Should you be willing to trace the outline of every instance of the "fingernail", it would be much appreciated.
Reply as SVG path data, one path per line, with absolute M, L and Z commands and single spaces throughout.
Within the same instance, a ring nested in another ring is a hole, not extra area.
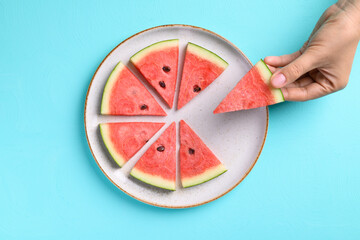
M 286 82 L 286 78 L 285 78 L 284 74 L 280 73 L 278 74 L 276 74 L 274 78 L 272 80 L 272 85 L 277 88 L 278 88 L 282 87 L 285 83 Z
M 268 56 L 264 58 L 265 63 L 271 62 L 273 59 L 273 57 L 272 56 Z

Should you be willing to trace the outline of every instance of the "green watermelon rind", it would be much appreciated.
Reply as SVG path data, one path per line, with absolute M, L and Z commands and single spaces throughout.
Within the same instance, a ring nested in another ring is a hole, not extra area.
M 116 78 L 125 67 L 125 65 L 120 61 L 115 67 L 112 71 L 105 85 L 102 98 L 101 107 L 101 111 L 100 109 L 101 114 L 105 115 L 110 114 L 110 106 L 109 106 L 111 91 L 113 87 L 116 82 L 117 78 Z
M 109 130 L 108 128 L 108 124 L 104 123 L 105 124 L 99 124 L 100 128 L 100 132 L 105 146 L 112 157 L 117 164 L 121 167 L 126 163 L 126 158 L 117 152 L 111 141 L 110 136 Z
M 130 63 L 131 61 L 134 65 L 146 56 L 154 51 L 160 50 L 171 47 L 175 47 L 178 46 L 179 42 L 179 39 L 168 39 L 170 40 L 166 40 L 154 43 L 142 49 L 136 53 L 130 58 Z
M 267 65 L 263 60 L 264 59 L 260 59 L 260 61 L 256 64 L 254 65 L 258 65 L 258 69 L 259 71 L 266 81 L 265 83 L 269 86 L 271 85 L 270 80 L 272 75 L 273 75 L 271 71 Z M 273 88 L 271 87 L 270 89 L 274 98 L 276 103 L 282 102 L 285 101 L 282 91 L 279 89 Z M 263 67 L 261 69 L 260 65 L 261 63 Z M 267 69 L 267 74 L 266 72 Z
M 143 182 L 153 186 L 169 190 L 174 191 L 176 190 L 175 183 L 175 182 L 165 179 L 159 176 L 155 176 L 147 173 L 142 172 L 144 171 L 139 170 L 135 167 L 131 170 L 130 175 L 133 177 Z
M 197 55 L 202 58 L 207 60 L 224 69 L 229 65 L 225 60 L 213 52 L 198 45 L 193 43 L 189 42 L 187 48 L 187 50 Z
M 212 168 L 207 170 L 203 173 L 190 178 L 186 178 L 181 180 L 182 181 L 182 185 L 185 189 L 186 188 L 198 185 L 204 183 L 213 179 L 221 175 L 227 171 L 227 170 L 223 164 L 221 163 L 215 167 Z

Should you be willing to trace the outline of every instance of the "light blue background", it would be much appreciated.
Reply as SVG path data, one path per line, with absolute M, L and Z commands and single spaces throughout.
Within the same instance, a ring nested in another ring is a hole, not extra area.
M 110 50 L 126 38 L 144 29 L 162 24 L 179 23 L 201 26 L 218 33 L 233 42 L 254 62 L 263 56 L 290 53 L 298 49 L 307 38 L 320 15 L 334 1 L 289 1 L 285 0 L 269 1 L 159 1 L 155 4 L 148 1 L 0 1 L 0 216 L 0 239 L 159 239 L 360 239 L 360 171 L 359 120 L 360 56 L 358 50 L 348 87 L 342 91 L 327 97 L 304 103 L 286 103 L 271 107 L 268 137 L 260 159 L 250 174 L 237 188 L 215 202 L 191 209 L 179 210 L 162 209 L 143 204 L 126 195 L 111 184 L 95 164 L 86 141 L 83 123 L 83 109 L 87 87 L 97 67 Z

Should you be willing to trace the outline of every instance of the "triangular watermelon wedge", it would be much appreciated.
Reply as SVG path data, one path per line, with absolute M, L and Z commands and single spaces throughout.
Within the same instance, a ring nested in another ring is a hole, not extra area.
M 165 123 L 147 122 L 122 122 L 120 123 L 104 123 L 100 124 L 100 130 L 104 143 L 110 154 L 119 166 L 121 167 L 143 147 L 146 143 Z
M 194 186 L 210 180 L 218 176 L 227 171 L 227 170 L 217 157 L 213 153 L 205 144 L 195 132 L 182 120 L 180 122 L 180 168 L 181 180 L 183 188 Z
M 189 42 L 187 46 L 183 70 L 179 96 L 178 101 L 177 109 L 180 109 L 192 99 L 196 96 L 212 83 L 227 67 L 228 63 L 220 57 L 214 53 L 206 49 L 195 44 Z
M 155 99 L 144 86 L 131 72 L 122 62 L 119 62 L 111 73 L 108 79 L 104 89 L 101 106 L 101 114 L 108 115 L 155 115 L 166 116 L 165 112 L 157 102 Z
M 171 109 L 172 108 L 174 99 L 177 76 L 178 68 L 179 46 L 179 39 L 173 39 L 155 43 L 141 50 L 132 56 L 130 60 L 133 64 L 145 78 L 156 90 L 165 101 Z
M 272 73 L 263 60 L 260 60 L 238 83 L 235 87 L 224 99 L 217 107 L 214 111 L 215 114 L 219 113 L 235 111 L 262 107 L 282 102 L 284 101 L 284 98 L 281 89 L 275 89 L 270 86 L 270 80 Z
M 175 190 L 176 176 L 176 129 L 174 121 L 162 134 L 149 148 L 139 160 L 131 171 L 131 175 L 139 180 L 154 186 L 170 190 Z

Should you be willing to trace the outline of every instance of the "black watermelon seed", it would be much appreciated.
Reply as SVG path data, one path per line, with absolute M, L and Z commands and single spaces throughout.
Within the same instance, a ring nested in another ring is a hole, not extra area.
M 201 90 L 201 89 L 198 85 L 194 85 L 193 90 L 195 92 L 200 92 Z
M 149 108 L 148 107 L 146 104 L 142 104 L 140 107 L 141 110 L 145 110 Z
M 162 152 L 165 150 L 165 147 L 161 145 L 158 147 L 157 146 L 157 151 Z
M 165 72 L 170 72 L 171 68 L 170 70 L 170 67 L 166 66 L 163 66 L 162 70 Z
M 163 81 L 159 81 L 159 85 L 163 88 L 167 87 L 166 86 L 165 82 Z
M 191 148 L 188 149 L 189 154 L 193 155 L 195 152 L 195 150 Z

